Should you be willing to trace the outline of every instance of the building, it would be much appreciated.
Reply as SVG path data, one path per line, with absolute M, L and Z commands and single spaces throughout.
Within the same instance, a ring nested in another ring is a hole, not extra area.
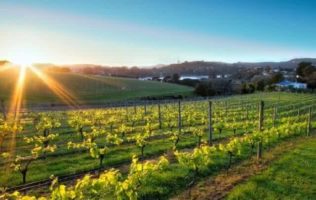
M 187 79 L 194 80 L 205 80 L 209 78 L 209 76 L 205 75 L 190 75 L 186 76 L 180 76 L 179 80 L 183 80 Z
M 152 80 L 154 78 L 150 77 L 142 77 L 138 78 L 138 80 Z
M 280 82 L 275 85 L 281 88 L 290 88 L 301 89 L 305 89 L 307 88 L 307 84 L 306 83 L 294 82 L 285 80 L 285 81 Z

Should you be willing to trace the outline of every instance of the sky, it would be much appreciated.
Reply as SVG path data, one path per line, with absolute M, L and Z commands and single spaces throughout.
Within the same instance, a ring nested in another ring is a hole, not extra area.
M 89 0 L 0 0 L 0 59 L 7 59 L 14 62 L 34 62 L 64 64 L 89 63 L 116 66 L 120 65 L 131 66 L 147 66 L 197 60 L 232 62 L 244 61 L 248 62 L 271 61 L 282 61 L 300 57 L 316 57 L 316 28 L 314 20 L 316 19 L 316 1 L 309 0 L 204 0 Z

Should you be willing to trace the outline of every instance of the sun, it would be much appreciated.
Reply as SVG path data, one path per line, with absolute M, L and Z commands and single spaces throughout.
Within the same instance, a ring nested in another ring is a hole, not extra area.
M 16 50 L 12 52 L 10 56 L 10 61 L 22 67 L 26 66 L 30 66 L 31 65 L 38 59 L 35 52 L 33 51 L 29 48 L 20 48 L 18 49 L 14 49 Z
M 33 61 L 34 63 L 35 58 L 31 55 L 26 52 L 25 53 L 21 52 L 22 53 L 16 53 L 12 58 L 12 62 L 18 65 L 23 66 L 27 66 L 32 65 Z

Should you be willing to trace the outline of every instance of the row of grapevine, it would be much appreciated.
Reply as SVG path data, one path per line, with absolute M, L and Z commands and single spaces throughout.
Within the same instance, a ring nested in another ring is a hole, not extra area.
M 311 113 L 307 112 L 303 118 L 295 116 L 284 118 L 279 126 L 270 128 L 260 127 L 260 121 L 258 130 L 250 132 L 241 137 L 233 137 L 227 143 L 210 146 L 205 143 L 195 148 L 191 151 L 184 151 L 174 150 L 174 153 L 178 167 L 187 168 L 193 173 L 193 181 L 195 181 L 204 170 L 214 165 L 217 159 L 227 157 L 227 167 L 230 167 L 234 159 L 248 157 L 253 155 L 255 147 L 258 146 L 257 155 L 260 160 L 262 148 L 275 144 L 287 138 L 308 134 L 310 130 L 311 117 Z M 167 170 L 172 170 L 171 163 L 166 157 L 162 157 L 156 161 L 151 161 L 139 162 L 137 158 L 133 157 L 129 172 L 127 176 L 123 176 L 117 169 L 110 169 L 105 171 L 98 178 L 92 178 L 89 174 L 82 179 L 78 180 L 75 186 L 58 185 L 56 179 L 52 182 L 50 199 L 104 199 L 110 198 L 121 199 L 137 199 L 141 197 L 142 193 L 141 191 L 146 187 L 146 183 L 155 176 L 156 172 L 163 173 Z M 7 193 L 2 195 L 3 198 L 22 199 L 36 199 L 36 197 L 30 196 L 24 196 L 17 192 L 11 194 Z M 45 199 L 43 196 L 39 199 Z
M 92 158 L 98 160 L 100 169 L 104 169 L 104 161 L 115 150 L 128 146 L 134 146 L 139 149 L 139 156 L 143 159 L 145 159 L 146 148 L 154 141 L 158 140 L 167 141 L 172 141 L 172 150 L 182 150 L 178 145 L 187 135 L 191 138 L 196 141 L 196 146 L 201 146 L 207 135 L 209 143 L 215 139 L 213 136 L 224 137 L 223 131 L 229 132 L 228 137 L 233 136 L 237 136 L 238 131 L 243 134 L 251 132 L 256 129 L 260 120 L 258 113 L 259 103 L 252 101 L 243 104 L 242 108 L 237 107 L 241 105 L 236 103 L 228 107 L 227 102 L 217 101 L 214 102 L 212 107 L 206 101 L 195 103 L 183 103 L 147 106 L 146 108 L 123 108 L 88 110 L 42 113 L 32 113 L 25 117 L 31 119 L 31 123 L 25 123 L 23 128 L 25 132 L 21 132 L 23 126 L 15 127 L 7 122 L 3 123 L 1 132 L 6 134 L 4 138 L 10 141 L 10 133 L 18 132 L 17 141 L 16 155 L 12 156 L 8 148 L 4 148 L 3 154 L 5 158 L 1 160 L 5 168 L 9 166 L 14 169 L 22 175 L 22 182 L 25 183 L 27 174 L 31 165 L 37 165 L 38 162 L 45 163 L 55 156 L 66 156 L 68 153 L 82 155 L 86 152 Z M 277 112 L 275 112 L 275 102 L 266 105 L 264 112 L 266 118 L 263 125 L 268 128 L 279 126 L 284 123 L 285 118 L 296 116 L 296 119 L 304 120 L 308 104 L 314 103 L 313 98 L 308 98 L 301 102 L 291 103 L 290 109 L 287 102 L 283 104 L 279 103 Z M 246 111 L 248 117 L 242 117 Z M 300 115 L 297 115 L 297 110 L 300 110 Z M 146 110 L 146 112 L 140 112 L 142 109 Z M 66 129 L 67 133 L 60 130 Z M 31 129 L 35 127 L 34 131 Z

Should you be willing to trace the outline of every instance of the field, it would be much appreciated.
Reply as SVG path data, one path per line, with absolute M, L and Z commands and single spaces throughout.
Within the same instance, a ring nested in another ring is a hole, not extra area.
M 53 198 L 69 196 L 100 199 L 122 198 L 127 199 L 167 199 L 195 184 L 201 179 L 218 173 L 256 154 L 261 158 L 261 153 L 267 151 L 272 147 L 289 138 L 294 138 L 309 135 L 315 126 L 314 119 L 316 99 L 314 94 L 275 93 L 259 93 L 248 95 L 236 96 L 208 101 L 180 102 L 176 101 L 162 104 L 150 104 L 142 106 L 101 109 L 80 110 L 36 113 L 30 112 L 22 113 L 21 122 L 18 126 L 3 122 L 0 128 L 2 135 L 1 150 L 3 157 L 0 161 L 0 185 L 12 191 L 16 190 L 25 191 L 30 195 L 44 194 Z M 48 187 L 51 183 L 51 175 L 57 176 L 64 186 L 53 185 L 53 193 L 49 194 Z M 78 180 L 75 188 L 71 187 L 77 178 L 82 178 L 86 173 L 91 175 Z M 97 193 L 89 193 L 92 189 Z
M 316 183 L 315 179 L 316 175 L 316 137 L 313 137 L 302 142 L 283 155 L 282 157 L 270 166 L 269 169 L 258 175 L 253 177 L 245 183 L 238 186 L 228 195 L 227 199 L 315 199 L 316 187 Z
M 162 96 L 173 96 L 180 95 L 189 96 L 193 95 L 193 88 L 183 86 L 174 84 L 155 82 L 157 81 L 141 81 L 134 79 L 110 77 L 87 75 L 83 75 L 71 73 L 55 73 L 51 72 L 49 73 L 45 73 L 45 80 L 47 80 L 46 76 L 55 81 L 48 82 L 56 88 L 52 88 L 59 92 L 59 88 L 55 86 L 57 83 L 61 87 L 80 104 L 98 104 L 113 101 L 120 101 L 140 98 L 141 97 L 153 96 L 157 97 Z M 23 104 L 40 104 L 65 103 L 40 78 L 28 69 L 25 77 L 24 100 Z M 9 101 L 15 86 L 16 81 L 18 77 L 18 72 L 12 69 L 0 73 L 0 92 L 1 90 L 0 98 Z

